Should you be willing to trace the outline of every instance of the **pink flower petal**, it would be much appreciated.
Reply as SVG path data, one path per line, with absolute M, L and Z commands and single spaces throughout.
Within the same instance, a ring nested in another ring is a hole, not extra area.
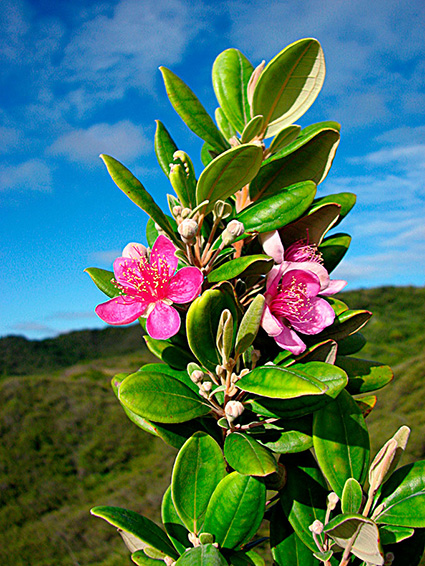
M 282 332 L 282 325 L 276 317 L 272 313 L 268 305 L 266 303 L 262 316 L 261 325 L 266 332 L 269 336 L 274 337 L 278 335 Z
M 264 251 L 267 255 L 273 258 L 276 264 L 280 264 L 283 262 L 284 254 L 284 250 L 280 236 L 277 230 L 272 231 L 264 234 L 260 234 L 259 238 Z
M 166 237 L 160 234 L 156 240 L 153 246 L 150 258 L 151 265 L 161 264 L 165 261 L 169 267 L 169 275 L 172 276 L 177 268 L 178 259 L 175 255 L 176 248 L 172 242 Z
M 303 321 L 293 321 L 292 324 L 293 328 L 298 331 L 309 335 L 316 334 L 332 324 L 335 318 L 335 312 L 327 301 L 318 297 L 310 299 L 312 308 L 307 317 L 307 320 Z
M 116 325 L 128 324 L 133 322 L 143 314 L 148 306 L 148 303 L 146 303 L 129 299 L 123 296 L 119 296 L 97 306 L 95 310 L 96 314 L 103 320 L 109 324 Z
M 325 289 L 320 292 L 320 295 L 327 296 L 329 296 L 337 293 L 343 289 L 347 284 L 347 282 L 343 280 L 330 280 L 329 284 Z
M 167 292 L 167 298 L 176 303 L 186 303 L 192 301 L 199 293 L 203 280 L 202 272 L 197 267 L 184 267 L 177 272 L 170 280 Z
M 133 282 L 142 280 L 142 274 L 141 274 L 138 261 L 131 258 L 123 257 L 118 257 L 114 262 L 113 267 L 116 281 L 125 288 L 129 288 L 135 290 L 137 289 L 137 285 Z
M 293 282 L 295 278 L 295 285 L 302 284 L 305 288 L 305 292 L 307 297 L 316 297 L 320 290 L 320 281 L 317 275 L 311 271 L 296 269 L 289 269 L 282 275 L 281 285 L 282 289 L 290 286 L 294 284 Z
M 288 266 L 287 270 L 294 269 L 309 271 L 315 274 L 319 279 L 320 283 L 320 287 L 322 290 L 328 287 L 330 279 L 327 271 L 324 266 L 316 262 L 307 261 L 305 262 L 288 262 Z
M 266 293 L 270 295 L 272 298 L 276 296 L 279 283 L 282 273 L 282 265 L 277 265 L 273 266 L 267 276 Z
M 130 258 L 138 260 L 142 258 L 147 256 L 147 248 L 143 245 L 139 243 L 131 242 L 125 246 L 122 252 L 122 257 Z
M 291 329 L 285 326 L 284 326 L 280 334 L 274 337 L 275 341 L 280 347 L 293 353 L 294 355 L 298 355 L 305 351 L 306 346 L 299 336 Z
M 146 329 L 149 335 L 154 339 L 165 340 L 178 333 L 181 324 L 180 317 L 177 311 L 171 306 L 159 300 L 152 311 L 147 318 Z

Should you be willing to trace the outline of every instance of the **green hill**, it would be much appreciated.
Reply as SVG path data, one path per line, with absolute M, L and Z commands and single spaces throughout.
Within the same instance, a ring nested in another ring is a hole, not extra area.
M 131 508 L 158 521 L 160 500 L 169 480 L 175 451 L 130 423 L 112 393 L 108 382 L 114 373 L 134 369 L 151 360 L 140 337 L 140 326 L 73 333 L 40 342 L 32 342 L 16 336 L 0 339 L 0 436 L 0 563 L 4 566 L 123 566 L 131 562 L 122 542 L 114 529 L 89 515 L 89 508 L 95 505 L 111 504 Z M 381 444 L 402 424 L 410 424 L 414 430 L 405 461 L 425 457 L 424 435 L 425 415 L 421 403 L 425 396 L 425 337 L 422 330 L 424 323 L 425 288 L 389 287 L 348 292 L 339 296 L 353 308 L 367 308 L 375 313 L 364 333 L 369 342 L 361 353 L 362 357 L 389 363 L 395 370 L 395 382 L 378 393 L 378 404 L 368 419 L 375 447 Z

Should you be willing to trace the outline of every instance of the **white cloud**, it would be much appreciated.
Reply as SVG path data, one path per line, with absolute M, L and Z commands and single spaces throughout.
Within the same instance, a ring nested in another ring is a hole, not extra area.
M 91 254 L 91 259 L 94 261 L 99 263 L 109 269 L 111 269 L 113 263 L 116 258 L 121 257 L 122 251 L 121 249 L 114 249 L 112 250 L 97 251 Z
M 77 129 L 62 135 L 50 146 L 49 153 L 56 155 L 66 156 L 73 161 L 95 164 L 100 153 L 110 154 L 120 160 L 131 161 L 142 154 L 147 152 L 150 148 L 150 143 L 141 128 L 126 120 L 114 124 L 101 123 L 93 125 L 86 129 Z
M 57 334 L 57 331 L 50 327 L 46 325 L 35 322 L 28 321 L 26 322 L 19 322 L 8 326 L 11 330 L 21 332 L 31 332 L 40 333 Z
M 17 165 L 4 166 L 0 171 L 0 191 L 11 190 L 15 190 L 24 191 L 31 190 L 47 192 L 51 190 L 52 186 L 51 170 L 44 162 L 38 159 L 32 159 Z
M 397 146 L 390 148 L 384 148 L 361 157 L 352 158 L 349 161 L 353 163 L 363 163 L 380 166 L 391 164 L 395 164 L 403 169 L 418 168 L 423 168 L 425 165 L 425 144 L 417 144 L 419 145 Z
M 13 149 L 15 149 L 20 142 L 21 138 L 20 132 L 16 129 L 12 127 L 0 126 L 0 153 L 6 153 Z
M 90 311 L 86 312 L 59 312 L 53 313 L 45 318 L 49 320 L 80 320 L 96 318 L 94 311 Z
M 393 144 L 414 145 L 418 144 L 425 139 L 425 126 L 419 126 L 411 127 L 405 126 L 385 131 L 385 132 L 375 137 L 375 141 L 379 143 Z

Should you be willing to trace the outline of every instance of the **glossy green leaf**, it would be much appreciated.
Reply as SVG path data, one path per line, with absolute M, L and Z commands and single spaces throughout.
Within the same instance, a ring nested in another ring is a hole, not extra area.
M 215 440 L 205 433 L 197 432 L 183 446 L 177 456 L 173 469 L 171 486 L 173 502 L 176 510 L 181 519 L 190 532 L 199 533 L 210 498 L 221 479 L 226 475 L 226 467 L 221 450 Z
M 134 552 L 131 556 L 132 561 L 138 566 L 161 566 L 165 562 L 161 559 L 155 559 L 148 556 L 147 556 L 143 550 L 139 550 L 139 551 Z
M 148 419 L 161 423 L 181 423 L 206 414 L 211 410 L 203 399 L 183 383 L 163 373 L 151 371 L 139 371 L 127 377 L 121 385 L 119 392 L 119 398 L 122 404 L 133 412 Z
M 328 387 L 317 379 L 298 368 L 285 368 L 278 366 L 265 365 L 257 368 L 242 377 L 238 382 L 238 386 L 241 390 L 258 395 L 271 398 L 282 399 L 291 399 L 307 395 L 321 395 L 327 391 Z
M 380 503 L 385 506 L 383 510 L 376 518 L 376 523 L 417 528 L 421 528 L 425 527 L 425 461 L 420 461 L 402 467 L 395 471 L 386 483 L 382 487 Z
M 391 544 L 395 544 L 411 537 L 415 532 L 413 528 L 409 528 L 390 525 L 380 525 L 379 528 L 381 543 L 384 546 Z
M 270 544 L 273 557 L 278 566 L 319 566 L 319 561 L 314 557 L 311 549 L 305 545 L 295 532 L 286 518 L 280 505 L 274 505 L 270 523 Z
M 202 146 L 201 151 L 201 160 L 204 166 L 205 167 L 211 163 L 213 159 L 215 159 L 219 154 L 219 152 L 214 151 L 214 149 L 209 145 L 205 142 Z
M 369 464 L 369 437 L 364 419 L 356 403 L 349 393 L 342 391 L 334 401 L 314 414 L 313 423 L 313 440 L 316 456 L 320 467 L 332 489 L 341 497 L 345 482 L 351 477 L 363 484 L 366 478 Z
M 383 553 L 380 543 L 378 527 L 374 522 L 360 515 L 352 514 L 344 514 L 336 517 L 326 525 L 324 530 L 341 548 L 345 548 L 351 543 L 353 536 L 355 539 L 350 552 L 371 566 L 373 565 L 382 566 L 384 563 Z
M 205 544 L 188 550 L 176 561 L 176 566 L 228 566 L 228 563 L 216 547 L 211 544 Z
M 260 76 L 253 93 L 252 110 L 253 115 L 262 114 L 265 118 L 264 130 L 267 126 L 266 137 L 273 136 L 284 127 L 293 123 L 306 112 L 313 103 L 322 87 L 325 75 L 325 65 L 323 51 L 318 41 L 314 39 L 309 38 L 300 40 L 288 46 L 270 61 Z
M 380 389 L 392 381 L 394 376 L 392 369 L 388 365 L 383 365 L 377 362 L 343 356 L 337 356 L 336 364 L 347 372 L 349 379 L 347 387 L 347 391 L 354 395 L 368 392 Z
M 257 553 L 253 550 L 247 551 L 249 552 L 241 551 L 233 552 L 227 556 L 230 566 L 265 566 L 265 562 L 263 558 Z
M 237 357 L 248 349 L 254 341 L 259 330 L 265 303 L 265 298 L 261 295 L 257 295 L 253 301 L 252 301 L 244 315 L 239 326 L 236 338 L 235 349 L 235 358 Z
M 221 286 L 206 291 L 192 303 L 188 311 L 186 321 L 187 336 L 190 348 L 201 363 L 208 369 L 214 371 L 217 364 L 222 363 L 216 346 L 216 338 L 220 317 L 223 310 L 228 309 L 231 313 L 234 321 L 238 321 L 238 316 L 236 308 L 235 300 L 231 291 L 231 286 L 225 283 Z M 236 336 L 236 326 L 235 324 L 234 339 Z
M 319 362 L 309 362 L 305 364 L 298 364 L 289 368 L 297 370 L 297 366 L 306 374 L 321 382 L 323 387 L 327 388 L 324 395 L 309 395 L 293 399 L 281 400 L 258 397 L 251 405 L 252 410 L 262 415 L 270 417 L 294 418 L 303 416 L 318 410 L 325 406 L 338 396 L 346 385 L 348 380 L 344 371 L 330 364 Z
M 341 500 L 342 512 L 347 513 L 355 514 L 360 512 L 361 504 L 362 506 L 363 494 L 362 488 L 357 480 L 353 478 L 349 478 L 345 483 L 342 494 Z
M 160 67 L 168 97 L 175 110 L 188 127 L 197 135 L 211 146 L 215 151 L 222 152 L 229 148 L 229 145 L 215 125 L 212 119 L 191 89 L 176 75 L 170 70 L 164 67 Z
M 368 416 L 375 406 L 377 401 L 377 397 L 375 396 L 364 396 L 360 398 L 358 396 L 356 399 L 356 403 L 358 406 L 364 418 Z
M 243 223 L 245 228 L 245 233 L 264 233 L 279 229 L 300 217 L 309 207 L 316 193 L 316 185 L 311 181 L 304 181 L 282 189 L 276 194 L 249 206 L 237 215 L 236 219 Z
M 283 461 L 287 471 L 287 481 L 280 493 L 280 498 L 283 510 L 291 525 L 302 542 L 313 552 L 317 551 L 317 547 L 312 536 L 309 526 L 316 520 L 325 523 L 327 488 L 326 483 L 313 457 L 309 451 L 304 453 L 285 457 Z
M 366 324 L 372 315 L 371 311 L 363 310 L 346 310 L 337 316 L 333 324 L 318 335 L 321 338 L 332 339 L 337 341 L 358 331 Z
M 245 433 L 235 431 L 226 437 L 224 448 L 224 455 L 229 465 L 235 470 L 241 474 L 247 475 L 266 476 L 277 471 L 277 464 L 275 459 L 270 451 L 259 443 L 251 436 Z
M 233 472 L 221 480 L 214 492 L 208 506 L 203 527 L 203 532 L 213 533 L 215 540 L 222 548 L 236 549 L 249 541 L 257 530 L 263 518 L 266 499 L 266 489 L 264 484 L 258 479 L 251 476 L 242 475 L 237 472 Z
M 148 246 L 152 248 L 155 242 L 159 235 L 158 229 L 156 228 L 155 223 L 151 218 L 149 218 L 146 225 L 146 237 Z M 177 224 L 174 218 L 168 215 L 165 215 L 172 228 L 175 233 L 177 232 Z
M 178 555 L 167 536 L 155 523 L 133 511 L 118 507 L 106 506 L 99 506 L 91 509 L 91 514 L 98 517 L 102 518 L 112 525 L 135 536 L 148 545 L 161 551 L 172 558 L 177 559 Z
M 156 128 L 154 140 L 154 148 L 158 162 L 167 177 L 169 177 L 170 169 L 170 165 L 173 161 L 174 152 L 178 150 L 177 146 L 167 130 L 160 120 L 156 120 Z
M 306 349 L 304 353 L 296 358 L 296 360 L 302 363 L 308 363 L 314 361 L 325 362 L 329 364 L 334 364 L 336 357 L 337 347 L 337 343 L 332 340 L 326 340 L 326 341 L 315 344 Z M 288 365 L 292 365 L 294 363 L 293 361 Z
M 263 164 L 258 174 L 250 186 L 250 196 L 252 200 L 268 197 L 279 192 L 283 188 L 304 181 L 311 180 L 317 185 L 323 181 L 329 171 L 339 143 L 340 135 L 338 130 L 322 124 L 315 124 L 311 129 L 302 131 L 300 136 L 293 142 L 285 148 L 266 160 Z
M 262 161 L 262 147 L 256 144 L 245 144 L 230 149 L 221 154 L 206 167 L 200 176 L 196 190 L 196 200 L 198 204 L 208 199 L 209 203 L 205 209 L 206 213 L 212 210 L 217 200 L 224 200 L 233 195 L 252 180 L 259 171 Z
M 156 340 L 147 335 L 143 337 L 150 352 L 172 367 L 183 370 L 182 369 L 186 368 L 187 364 L 195 360 L 191 353 L 166 340 Z
M 268 152 L 269 154 L 273 154 L 282 149 L 291 143 L 297 138 L 301 131 L 301 127 L 297 125 L 290 125 L 283 129 L 275 136 L 271 142 Z
M 120 292 L 119 289 L 111 282 L 114 278 L 114 273 L 110 271 L 98 268 L 88 268 L 83 271 L 87 272 L 95 284 L 103 293 L 112 298 L 118 296 Z
M 267 274 L 273 265 L 273 260 L 268 256 L 260 254 L 252 255 L 236 258 L 225 263 L 212 271 L 207 278 L 210 283 L 214 283 L 229 280 L 239 276 L 244 277 L 253 274 Z
M 247 143 L 253 140 L 260 135 L 264 121 L 263 116 L 254 116 L 246 125 L 241 135 L 241 143 Z
M 226 140 L 230 140 L 231 138 L 236 136 L 236 129 L 232 126 L 221 108 L 220 107 L 215 110 L 215 118 L 218 126 L 220 130 L 226 139 Z
M 143 186 L 141 182 L 123 165 L 118 161 L 112 157 L 102 154 L 101 157 L 105 164 L 110 175 L 115 183 L 132 201 L 149 215 L 162 229 L 170 238 L 172 241 L 180 247 L 182 244 L 175 234 L 166 216 Z
M 247 58 L 237 49 L 232 48 L 224 51 L 217 57 L 213 65 L 212 73 L 213 87 L 218 101 L 228 120 L 237 131 L 242 132 L 246 123 L 250 120 L 250 108 L 247 96 L 247 86 L 254 68 Z
M 323 205 L 280 230 L 280 237 L 285 248 L 300 240 L 308 241 L 308 244 L 319 245 L 327 231 L 334 226 L 338 219 L 340 212 L 340 207 L 336 204 L 331 203 Z
M 356 332 L 357 333 L 348 336 L 342 339 L 338 339 L 338 354 L 346 356 L 350 355 L 355 354 L 362 350 L 366 343 L 366 339 L 362 333 Z
M 164 494 L 161 507 L 161 515 L 162 521 L 169 538 L 178 552 L 182 554 L 188 546 L 188 531 L 178 514 L 174 505 L 171 492 L 171 484 Z
M 312 433 L 312 422 L 311 418 L 305 418 L 295 419 L 285 422 L 280 421 L 280 425 L 269 425 L 266 430 L 265 434 L 258 435 L 257 440 L 264 445 L 274 452 L 282 454 L 289 453 L 298 453 L 309 449 L 313 446 Z
M 190 379 L 187 369 L 183 370 L 179 370 L 175 368 L 171 367 L 164 363 L 149 363 L 144 365 L 137 371 L 140 372 L 146 371 L 151 372 L 158 372 L 170 376 L 184 384 L 198 394 L 199 389 L 197 385 Z
M 343 233 L 339 233 L 325 238 L 319 247 L 319 250 L 322 255 L 324 265 L 328 272 L 331 273 L 341 261 L 345 255 L 351 243 L 351 236 Z
M 311 210 L 313 212 L 317 208 L 323 205 L 323 204 L 334 203 L 338 204 L 341 207 L 340 212 L 340 216 L 336 224 L 338 224 L 351 210 L 354 206 L 356 202 L 357 198 L 355 194 L 347 192 L 342 192 L 329 195 L 316 199 L 313 203 Z

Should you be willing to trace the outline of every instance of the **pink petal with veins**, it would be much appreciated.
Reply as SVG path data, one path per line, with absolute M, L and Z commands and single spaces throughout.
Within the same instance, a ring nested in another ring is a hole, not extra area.
M 266 303 L 262 316 L 261 325 L 268 335 L 272 337 L 278 336 L 282 331 L 282 325 L 276 317 L 272 313 L 268 305 Z
M 348 283 L 344 280 L 330 280 L 329 284 L 325 289 L 320 292 L 320 295 L 325 296 L 329 296 L 337 293 L 343 289 L 347 284 Z
M 197 267 L 184 267 L 175 274 L 170 281 L 167 293 L 167 298 L 174 302 L 179 304 L 191 301 L 198 296 L 203 280 L 202 272 Z
M 310 298 L 311 311 L 309 311 L 307 320 L 303 321 L 293 321 L 292 324 L 293 328 L 301 333 L 311 335 L 319 333 L 334 322 L 335 317 L 335 313 L 330 304 L 320 297 Z
M 140 300 L 135 301 L 123 296 L 118 296 L 104 303 L 98 305 L 95 310 L 96 314 L 103 320 L 109 324 L 114 325 L 119 325 L 128 324 L 135 321 L 138 318 L 145 312 L 148 306 L 148 303 L 140 302 Z
M 301 284 L 301 285 L 305 286 L 305 293 L 307 297 L 315 297 L 320 291 L 320 282 L 318 276 L 310 271 L 307 271 L 295 269 L 292 269 L 285 272 L 282 277 L 281 284 L 282 292 L 284 292 L 285 288 L 292 286 L 295 278 L 295 284 L 297 285 Z
M 169 239 L 162 235 L 160 235 L 156 240 L 152 249 L 150 260 L 151 265 L 156 265 L 161 258 L 159 265 L 164 261 L 168 264 L 169 270 L 169 275 L 172 276 L 177 268 L 178 259 L 175 255 L 176 248 L 172 242 Z
M 288 262 L 287 265 L 286 271 L 289 271 L 291 269 L 298 269 L 308 271 L 313 273 L 319 278 L 320 284 L 320 288 L 324 289 L 328 287 L 330 279 L 327 270 L 320 264 L 316 262 Z
M 278 230 L 273 230 L 273 231 L 258 235 L 264 251 L 267 255 L 273 258 L 276 264 L 282 264 L 284 257 L 284 250 L 280 236 Z
M 306 347 L 305 343 L 301 339 L 293 330 L 285 326 L 284 326 L 280 334 L 274 337 L 277 344 L 282 348 L 291 352 L 295 355 L 298 355 L 305 351 Z
M 149 335 L 154 339 L 165 340 L 176 334 L 179 330 L 181 322 L 178 312 L 171 306 L 159 300 L 152 311 L 147 318 L 146 329 Z

